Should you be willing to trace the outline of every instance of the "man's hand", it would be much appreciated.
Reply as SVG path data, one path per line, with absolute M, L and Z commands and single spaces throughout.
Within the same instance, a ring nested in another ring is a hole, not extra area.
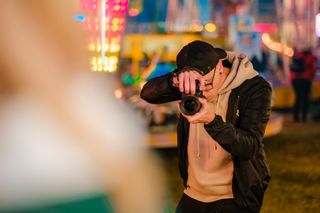
M 187 94 L 194 95 L 196 91 L 196 80 L 199 80 L 200 84 L 200 90 L 203 90 L 204 88 L 204 80 L 202 75 L 196 71 L 192 70 L 189 70 L 179 73 L 178 76 L 173 78 L 172 80 L 173 86 L 178 87 L 180 91 L 181 92 Z
M 193 115 L 186 115 L 182 113 L 181 114 L 191 123 L 195 124 L 196 123 L 202 123 L 207 124 L 213 121 L 215 117 L 215 112 L 213 107 L 211 103 L 208 103 L 206 99 L 202 98 L 198 98 L 198 99 L 201 104 L 201 108 L 199 112 Z M 178 102 L 178 108 L 181 113 L 180 107 L 180 102 Z

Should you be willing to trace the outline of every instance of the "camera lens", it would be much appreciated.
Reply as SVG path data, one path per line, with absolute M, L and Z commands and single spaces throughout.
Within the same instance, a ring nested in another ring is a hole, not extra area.
M 190 100 L 186 101 L 184 106 L 186 110 L 186 111 L 191 112 L 195 111 L 197 104 L 198 103 L 194 100 Z
M 198 80 L 196 80 L 196 92 L 194 96 L 192 95 L 188 95 L 183 93 L 180 105 L 180 109 L 182 113 L 188 115 L 192 115 L 200 111 L 201 107 L 201 103 L 199 102 L 198 97 L 205 97 L 202 95 L 202 91 L 200 89 L 200 81 Z
M 200 102 L 199 102 L 197 97 L 193 96 L 184 96 L 181 101 L 180 106 L 181 112 L 187 115 L 192 115 L 196 113 L 200 110 L 201 106 Z

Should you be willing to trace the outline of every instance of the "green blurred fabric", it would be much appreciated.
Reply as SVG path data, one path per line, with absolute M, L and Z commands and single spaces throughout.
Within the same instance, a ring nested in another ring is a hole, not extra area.
M 24 209 L 17 210 L 11 211 L 7 211 L 9 212 L 38 213 L 92 213 L 114 213 L 109 200 L 105 195 L 95 195 L 97 196 L 92 196 L 87 198 L 79 199 L 72 201 L 41 207 Z M 1 209 L 0 212 L 2 212 Z

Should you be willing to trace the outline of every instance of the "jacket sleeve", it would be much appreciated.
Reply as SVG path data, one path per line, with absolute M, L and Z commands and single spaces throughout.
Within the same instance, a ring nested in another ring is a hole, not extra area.
M 165 75 L 151 79 L 144 85 L 140 93 L 140 97 L 144 100 L 150 103 L 155 104 L 160 104 L 181 99 L 181 93 L 178 88 L 172 86 L 171 83 L 172 72 Z
M 266 126 L 270 116 L 271 108 L 271 100 L 272 90 L 269 84 L 265 82 L 266 83 L 263 87 L 259 86 L 259 88 L 253 88 L 254 92 L 244 95 L 250 95 L 248 101 L 245 106 L 241 108 L 242 112 L 240 112 L 240 122 L 236 129 L 231 123 L 227 123 L 223 121 L 221 115 L 216 115 L 215 119 L 204 127 L 211 136 L 215 140 L 227 151 L 233 155 L 244 159 L 248 159 L 252 158 L 258 154 L 262 146 L 263 146 L 262 141 Z

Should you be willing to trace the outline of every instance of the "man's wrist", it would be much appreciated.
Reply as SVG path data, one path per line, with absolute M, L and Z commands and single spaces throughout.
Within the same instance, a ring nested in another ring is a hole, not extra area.
M 220 115 L 215 114 L 215 118 L 210 122 L 211 123 L 205 124 L 205 127 L 217 129 L 222 127 L 225 123 Z
M 213 113 L 208 117 L 210 117 L 206 123 L 204 124 L 206 125 L 210 123 L 215 119 L 216 115 L 217 114 Z

